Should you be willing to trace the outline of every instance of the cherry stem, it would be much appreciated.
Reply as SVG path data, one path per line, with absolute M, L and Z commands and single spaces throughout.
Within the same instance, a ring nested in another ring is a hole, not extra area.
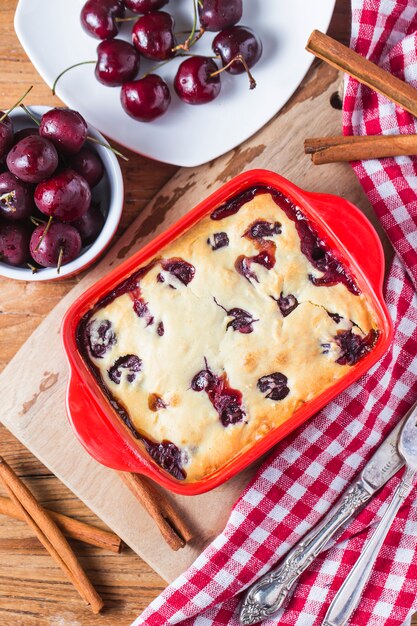
M 108 149 L 115 154 L 121 158 L 126 161 L 129 161 L 129 159 L 119 151 L 107 143 L 97 139 L 91 136 L 87 136 L 87 139 L 92 142 L 102 146 Z
M 49 229 L 53 219 L 53 216 L 50 216 L 43 232 L 34 250 L 37 251 L 39 248 L 41 244 Z
M 0 203 L 7 206 L 7 207 L 12 208 L 15 213 L 16 209 L 12 207 L 11 203 L 15 197 L 15 191 L 13 190 L 5 193 L 0 196 Z
M 192 29 L 188 37 L 185 42 L 174 47 L 171 51 L 175 52 L 178 50 L 183 50 L 188 51 L 190 47 L 196 43 L 201 37 L 205 29 L 201 28 L 199 34 L 194 38 L 196 31 L 197 23 L 197 0 L 193 0 L 193 22 Z
M 198 54 L 186 53 L 177 53 L 176 55 L 150 68 L 146 73 L 141 76 L 140 80 L 146 77 L 150 74 L 157 70 L 161 67 L 169 63 L 175 59 L 181 57 L 185 57 L 202 56 Z M 219 59 L 219 57 L 217 56 L 207 56 L 207 58 Z
M 20 104 L 20 106 L 31 119 L 36 123 L 39 128 L 40 125 L 40 121 L 30 110 L 30 109 L 23 104 Z
M 61 246 L 59 250 L 59 254 L 57 264 L 57 274 L 60 274 L 61 264 L 62 266 L 62 261 L 64 250 L 63 246 Z
M 45 221 L 33 216 L 30 216 L 30 221 L 36 226 L 38 226 L 42 224 L 46 224 L 46 222 Z
M 30 270 L 31 268 L 32 274 L 34 274 L 38 272 L 38 268 L 31 264 L 32 263 L 27 262 L 26 265 L 27 265 Z
M 56 95 L 56 86 L 61 77 L 67 72 L 72 69 L 79 66 L 89 64 L 94 64 L 97 62 L 94 60 L 90 61 L 85 61 L 74 64 L 68 67 L 59 74 L 55 80 L 52 86 L 52 95 Z
M 242 54 L 238 54 L 224 66 L 210 75 L 212 77 L 216 76 L 228 69 L 231 65 L 237 61 L 241 62 L 244 67 L 249 79 L 249 87 L 252 91 L 256 86 L 256 82 L 251 73 L 245 59 Z
M 131 16 L 122 18 L 120 17 L 116 17 L 115 20 L 117 22 L 126 22 L 133 21 L 138 19 L 138 18 L 137 14 L 136 16 Z
M 16 107 L 20 105 L 20 104 L 28 94 L 33 88 L 32 84 L 27 90 L 11 108 L 1 116 L 0 120 L 0 124 Z

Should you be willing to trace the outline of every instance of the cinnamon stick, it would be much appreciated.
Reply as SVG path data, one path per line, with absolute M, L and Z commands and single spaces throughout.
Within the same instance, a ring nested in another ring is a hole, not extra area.
M 122 540 L 116 535 L 109 531 L 103 530 L 94 526 L 51 510 L 45 509 L 48 515 L 55 521 L 62 531 L 67 537 L 81 541 L 87 544 L 108 550 L 115 553 L 119 553 L 122 548 Z M 26 518 L 9 498 L 0 497 L 0 513 L 14 519 L 26 521 Z
M 68 543 L 57 525 L 36 500 L 33 495 L 0 455 L 0 477 L 6 489 L 19 512 L 35 532 L 38 538 L 67 576 L 85 601 L 90 605 L 93 612 L 98 614 L 103 606 L 103 600 L 95 590 L 85 573 Z
M 124 472 L 119 472 L 119 476 L 156 523 L 163 537 L 169 546 L 175 551 L 185 546 L 192 539 L 192 533 L 183 519 L 167 499 L 157 490 L 152 485 L 147 479 L 137 474 Z
M 315 29 L 310 36 L 306 48 L 310 52 L 334 67 L 348 74 L 369 87 L 388 98 L 417 118 L 417 90 L 410 85 L 368 60 L 349 48 Z
M 417 155 L 417 134 L 405 135 L 367 136 L 335 136 L 315 138 L 309 138 L 305 140 L 304 145 L 305 153 L 311 155 L 311 159 L 314 164 L 322 164 L 336 162 L 344 162 L 367 159 L 390 157 L 405 155 Z

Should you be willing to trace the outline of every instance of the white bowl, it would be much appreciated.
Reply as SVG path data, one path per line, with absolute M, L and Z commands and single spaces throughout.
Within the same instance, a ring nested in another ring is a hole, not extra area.
M 77 258 L 61 267 L 59 275 L 56 268 L 39 268 L 35 274 L 30 268 L 16 267 L 0 262 L 0 275 L 10 278 L 34 282 L 56 280 L 71 276 L 83 270 L 93 263 L 105 250 L 110 244 L 118 226 L 122 213 L 124 192 L 123 179 L 120 166 L 116 157 L 110 150 L 100 145 L 91 143 L 91 147 L 95 149 L 103 163 L 105 173 L 99 184 L 92 189 L 93 200 L 100 201 L 100 206 L 105 218 L 105 223 L 96 240 L 91 244 L 84 247 Z M 22 109 L 18 108 L 12 111 L 10 115 L 13 121 L 14 129 L 16 131 L 26 127 L 36 127 L 36 125 Z M 28 109 L 38 118 L 52 107 L 32 106 Z M 96 130 L 88 125 L 88 134 L 98 140 L 107 143 L 106 139 Z

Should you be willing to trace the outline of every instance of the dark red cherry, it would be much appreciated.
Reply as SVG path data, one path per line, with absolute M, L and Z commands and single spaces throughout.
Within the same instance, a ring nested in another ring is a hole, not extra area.
M 35 135 L 39 135 L 39 131 L 38 128 L 30 127 L 19 130 L 15 133 L 13 137 L 13 145 L 14 145 L 20 141 L 20 140 L 29 136 Z
M 229 245 L 229 240 L 228 236 L 226 232 L 221 232 L 217 233 L 214 233 L 212 237 L 207 239 L 207 242 L 211 247 L 213 251 L 217 250 L 221 248 L 226 247 Z
M 276 401 L 283 400 L 288 395 L 290 390 L 287 385 L 288 381 L 287 377 L 283 374 L 279 372 L 275 372 L 260 378 L 257 383 L 257 386 L 261 393 L 266 393 L 266 398 Z
M 195 56 L 187 59 L 182 62 L 178 68 L 174 81 L 174 87 L 180 99 L 189 104 L 197 105 L 207 103 L 213 100 L 219 95 L 221 88 L 220 75 L 212 75 L 219 70 L 216 64 L 211 58 L 200 56 Z
M 97 238 L 103 227 L 105 220 L 103 215 L 98 205 L 93 202 L 86 213 L 80 218 L 71 223 L 78 231 L 81 237 L 83 245 L 91 244 Z
M 261 57 L 262 53 L 262 44 L 260 39 L 250 28 L 242 26 L 233 26 L 223 30 L 217 34 L 212 43 L 212 48 L 215 54 L 220 56 L 224 67 L 230 63 L 232 64 L 225 70 L 232 74 L 239 74 L 243 73 L 247 70 L 239 59 L 231 63 L 236 56 L 241 55 L 249 68 L 253 67 Z
M 230 387 L 226 374 L 218 376 L 209 369 L 206 358 L 205 360 L 206 368 L 197 373 L 193 378 L 191 384 L 191 388 L 198 393 L 204 390 L 207 394 L 213 406 L 218 413 L 220 420 L 225 427 L 242 421 L 245 416 L 245 411 L 241 408 L 242 400 L 242 396 L 241 392 Z
M 226 331 L 230 328 L 243 334 L 249 334 L 253 332 L 253 328 L 252 324 L 259 320 L 253 318 L 252 314 L 240 308 L 236 307 L 228 310 L 217 302 L 216 298 L 214 298 L 215 303 L 224 310 L 228 317 L 232 317 L 233 319 L 227 323 Z
M 112 323 L 108 320 L 97 320 L 93 319 L 88 324 L 86 330 L 90 351 L 95 358 L 102 358 L 104 355 L 117 341 L 116 335 Z
M 281 228 L 281 224 L 277 222 L 272 223 L 265 220 L 258 220 L 251 224 L 251 225 L 243 235 L 252 239 L 262 239 L 266 238 L 271 237 L 282 232 Z
M 161 263 L 162 268 L 177 278 L 181 282 L 185 285 L 189 284 L 193 278 L 195 274 L 195 270 L 194 266 L 181 258 L 173 257 L 173 258 L 162 260 Z
M 336 343 L 340 346 L 341 355 L 336 362 L 341 365 L 354 365 L 368 353 L 373 347 L 377 339 L 377 332 L 373 329 L 365 336 L 360 335 L 352 332 L 352 329 L 346 331 L 342 331 L 337 334 L 335 338 Z
M 31 230 L 28 224 L 19 222 L 12 223 L 10 222 L 4 222 L 0 224 L 0 261 L 13 266 L 19 266 L 30 259 L 29 243 L 31 236 Z
M 139 71 L 140 63 L 140 59 L 139 55 L 133 46 L 124 40 L 118 39 L 108 41 L 104 41 L 99 44 L 97 48 L 98 59 L 95 68 L 95 74 L 98 81 L 107 86 L 120 86 L 127 81 L 133 80 Z
M 97 185 L 101 180 L 104 174 L 104 167 L 100 158 L 96 152 L 88 147 L 84 146 L 78 153 L 70 157 L 67 162 L 70 168 L 72 169 L 82 176 L 87 182 L 91 188 Z
M 7 164 L 9 171 L 21 180 L 28 183 L 37 183 L 52 175 L 58 166 L 58 154 L 53 144 L 48 140 L 38 135 L 32 135 L 21 139 L 18 143 L 13 146 L 7 156 Z
M 139 14 L 143 14 L 158 10 L 167 4 L 169 0 L 125 0 L 125 4 L 126 8 L 135 13 Z
M 198 2 L 199 16 L 201 26 L 210 31 L 219 31 L 227 27 L 232 26 L 241 20 L 243 9 L 242 4 L 242 0 L 202 0 L 202 3 Z
M 7 114 L 0 123 L 0 158 L 6 155 L 13 143 L 13 123 L 10 117 Z M 4 113 L 3 111 L 0 111 L 0 118 L 3 117 Z
M 138 297 L 134 299 L 133 308 L 138 317 L 143 318 L 147 326 L 154 324 L 154 317 L 151 313 L 148 307 L 148 303 L 144 301 L 142 297 Z
M 38 264 L 44 267 L 57 267 L 59 263 L 63 265 L 73 260 L 79 255 L 82 245 L 81 238 L 77 230 L 71 225 L 58 222 L 52 222 L 49 226 L 47 232 L 44 234 L 46 227 L 45 223 L 39 226 L 33 231 L 30 242 L 30 251 L 33 258 Z
M 28 218 L 31 214 L 34 207 L 33 194 L 27 185 L 18 180 L 14 175 L 9 172 L 5 172 L 0 175 L 0 216 L 12 221 Z
M 174 56 L 173 48 L 176 46 L 175 36 L 173 31 L 174 27 L 174 20 L 171 15 L 165 12 L 158 11 L 141 16 L 134 25 L 132 33 L 132 41 L 137 50 L 146 58 L 159 61 L 162 61 Z
M 53 143 L 57 150 L 66 155 L 75 154 L 81 149 L 85 142 L 88 131 L 87 124 L 83 117 L 76 111 L 63 108 L 56 107 L 43 114 L 39 130 L 39 134 Z
M 84 5 L 81 11 L 81 22 L 84 29 L 91 35 L 99 39 L 110 39 L 115 37 L 119 30 L 116 18 L 124 16 L 124 5 L 122 0 L 88 0 Z
M 136 374 L 141 371 L 142 364 L 142 360 L 137 356 L 132 354 L 127 354 L 129 355 L 122 356 L 118 358 L 108 372 L 109 378 L 116 384 L 120 384 L 122 376 L 123 370 L 126 370 L 126 379 L 129 383 L 133 383 L 136 378 Z
M 177 479 L 180 480 L 185 480 L 186 474 L 182 466 L 182 454 L 180 449 L 172 442 L 165 440 L 160 443 L 154 443 L 144 438 L 143 437 L 144 444 L 148 453 L 157 464 Z
M 122 87 L 121 92 L 121 104 L 126 113 L 135 119 L 144 122 L 149 122 L 164 114 L 168 107 L 171 101 L 171 95 L 167 83 L 159 76 L 155 74 L 150 74 L 138 80 L 125 83 Z
M 78 219 L 87 212 L 91 202 L 91 191 L 86 180 L 73 170 L 67 169 L 61 171 L 53 177 L 42 182 L 37 185 L 34 196 L 35 202 L 40 211 L 46 215 L 54 217 L 63 221 L 71 222 Z

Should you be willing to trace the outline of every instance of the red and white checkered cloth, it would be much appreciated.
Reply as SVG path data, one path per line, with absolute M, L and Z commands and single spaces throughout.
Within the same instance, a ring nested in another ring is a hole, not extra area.
M 135 625 L 162 626 L 177 624 L 184 626 L 238 626 L 237 610 L 242 590 L 273 566 L 328 510 L 369 458 L 375 448 L 417 398 L 417 160 L 407 157 L 371 160 L 353 165 L 397 253 L 387 280 L 385 294 L 395 326 L 394 346 L 372 370 L 319 413 L 278 445 L 235 505 L 224 532 L 207 548 L 189 569 L 165 590 L 136 621 Z M 400 510 L 379 556 L 359 607 L 352 617 L 351 625 L 400 626 L 417 606 L 417 498 L 412 494 Z M 315 626 L 321 624 L 330 602 L 357 558 L 374 525 L 378 522 L 399 479 L 396 475 L 312 564 L 302 576 L 292 598 L 279 615 L 263 624 L 286 626 Z M 353 0 L 352 48 L 417 87 L 417 0 Z M 383 97 L 348 78 L 344 103 L 344 130 L 346 134 L 417 133 L 416 120 Z

